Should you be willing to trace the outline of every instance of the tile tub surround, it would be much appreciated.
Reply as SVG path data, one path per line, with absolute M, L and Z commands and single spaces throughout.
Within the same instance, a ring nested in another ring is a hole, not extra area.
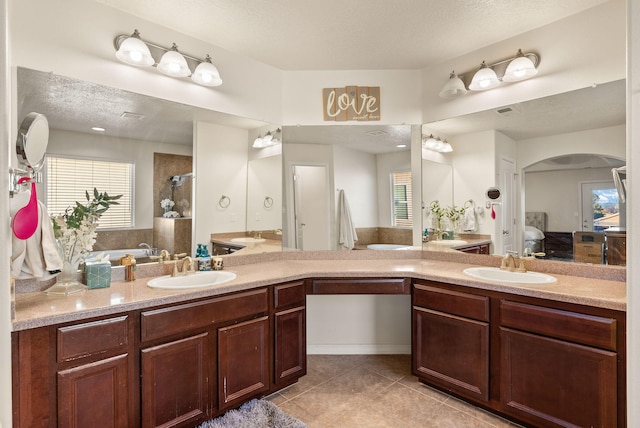
M 151 264 L 138 266 L 136 281 L 123 282 L 124 268 L 113 268 L 111 287 L 86 291 L 80 294 L 65 297 L 47 296 L 40 292 L 16 293 L 16 315 L 12 325 L 14 331 L 128 311 L 251 289 L 268 285 L 307 278 L 373 278 L 377 277 L 425 279 L 459 285 L 622 311 L 626 311 L 626 284 L 624 278 L 625 269 L 616 270 L 610 267 L 605 271 L 589 265 L 535 261 L 526 261 L 527 269 L 535 271 L 544 271 L 557 277 L 558 283 L 541 285 L 525 285 L 478 281 L 464 274 L 463 269 L 473 266 L 499 266 L 501 258 L 460 253 L 411 251 L 352 251 L 318 252 L 287 251 L 241 256 L 225 256 L 225 269 L 238 274 L 236 279 L 220 286 L 206 289 L 174 290 L 158 290 L 145 286 L 150 278 L 168 273 L 172 265 Z M 613 277 L 612 271 L 618 273 L 618 280 L 604 279 Z M 585 277 L 585 273 L 592 273 L 592 278 Z

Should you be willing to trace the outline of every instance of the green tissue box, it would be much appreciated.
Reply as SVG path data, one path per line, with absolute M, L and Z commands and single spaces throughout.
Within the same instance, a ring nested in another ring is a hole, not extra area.
M 96 263 L 94 264 L 89 264 L 85 265 L 85 269 L 86 283 L 89 289 L 105 288 L 110 287 L 111 277 L 111 263 Z

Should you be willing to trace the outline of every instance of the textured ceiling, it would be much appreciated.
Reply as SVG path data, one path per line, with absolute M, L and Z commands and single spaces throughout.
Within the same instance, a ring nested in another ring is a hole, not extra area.
M 284 70 L 420 69 L 457 57 L 606 2 L 600 0 L 267 0 L 94 0 L 228 50 Z

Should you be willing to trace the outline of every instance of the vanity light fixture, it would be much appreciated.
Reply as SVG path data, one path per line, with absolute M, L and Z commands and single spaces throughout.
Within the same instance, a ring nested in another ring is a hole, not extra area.
M 470 84 L 469 85 L 469 89 L 473 91 L 479 91 L 492 89 L 500 85 L 500 81 L 497 76 L 496 72 L 491 68 L 486 65 L 485 61 L 482 61 L 480 68 L 474 75 Z
M 443 98 L 454 98 L 458 96 L 465 95 L 467 92 L 464 82 L 460 79 L 454 71 L 451 71 L 449 79 L 440 92 L 439 96 Z
M 191 71 L 188 66 L 186 60 L 183 55 L 178 52 L 177 44 L 173 43 L 172 48 L 168 51 L 164 53 L 159 64 L 157 65 L 157 69 L 163 74 L 174 77 L 187 77 L 191 75 Z
M 179 52 L 175 42 L 170 49 L 141 39 L 137 29 L 132 35 L 120 34 L 114 40 L 114 46 L 116 50 L 116 57 L 123 62 L 134 66 L 145 67 L 156 66 L 159 71 L 168 76 L 179 78 L 191 76 L 192 81 L 200 85 L 212 87 L 222 85 L 222 80 L 216 66 L 212 64 L 211 58 L 208 54 L 204 60 Z
M 453 151 L 452 146 L 444 140 L 434 137 L 431 133 L 430 137 L 422 136 L 422 147 L 428 150 L 443 153 L 448 153 Z
M 503 82 L 513 83 L 533 77 L 537 74 L 540 57 L 535 53 L 531 52 L 523 53 L 520 48 L 515 57 L 488 64 L 483 60 L 479 70 L 474 73 L 469 72 L 458 75 L 452 71 L 449 79 L 442 88 L 438 95 L 442 98 L 454 98 L 467 94 L 467 88 L 472 91 L 482 91 L 492 89 L 498 86 Z M 466 81 L 469 86 L 464 86 Z
M 281 143 L 281 132 L 280 127 L 273 132 L 269 131 L 263 136 L 258 136 L 254 141 L 252 148 L 263 148 L 273 146 Z

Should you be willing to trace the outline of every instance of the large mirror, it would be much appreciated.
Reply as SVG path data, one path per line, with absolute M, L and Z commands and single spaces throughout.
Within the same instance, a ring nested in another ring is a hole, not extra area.
M 94 250 L 113 250 L 117 258 L 119 250 L 147 250 L 140 243 L 175 253 L 183 252 L 192 253 L 197 243 L 210 244 L 212 234 L 221 234 L 225 237 L 241 236 L 256 231 L 274 231 L 272 240 L 280 240 L 282 195 L 279 179 L 282 175 L 281 158 L 278 147 L 254 148 L 252 144 L 257 137 L 276 130 L 279 126 L 120 90 L 49 73 L 18 67 L 17 81 L 18 117 L 22 118 L 32 111 L 46 114 L 52 132 L 46 156 L 129 162 L 133 164 L 134 184 L 131 193 L 132 224 L 126 227 L 100 230 Z M 179 219 L 165 219 L 161 201 L 170 198 L 176 203 L 169 209 L 179 214 Z M 44 202 L 48 192 L 55 192 L 55 184 L 48 182 L 46 172 L 38 192 Z M 159 220 L 171 223 L 169 231 L 163 229 L 164 237 L 158 238 Z M 223 194 L 232 202 L 227 209 L 219 208 L 218 203 Z M 167 238 L 165 233 L 175 233 L 176 239 Z M 83 196 L 86 185 L 79 184 Z M 212 179 L 206 174 L 219 174 Z
M 412 193 L 411 154 L 412 125 L 328 125 L 324 126 L 299 126 L 283 128 L 284 187 L 285 191 L 284 220 L 284 245 L 289 248 L 308 250 L 366 249 L 409 247 L 413 246 L 413 229 L 421 227 L 420 221 L 414 222 Z
M 505 204 L 512 203 L 512 218 L 514 225 L 513 248 L 521 252 L 528 248 L 546 253 L 546 259 L 573 261 L 574 232 L 616 233 L 624 231 L 626 224 L 624 202 L 618 198 L 612 171 L 625 165 L 625 81 L 621 80 L 487 111 L 427 124 L 423 128 L 448 141 L 453 147 L 454 152 L 443 155 L 453 170 L 454 181 L 451 199 L 458 205 L 471 198 L 483 208 L 487 201 L 484 192 L 493 185 L 500 187 L 501 159 L 511 160 L 513 164 L 514 187 L 505 191 L 498 214 L 505 214 Z M 494 243 L 501 240 L 502 226 L 487 214 L 479 220 L 478 231 L 490 235 Z M 483 152 L 491 151 L 491 158 L 483 160 L 477 155 L 478 147 L 482 147 Z M 428 176 L 434 164 L 425 161 L 422 175 Z M 609 263 L 604 253 L 601 263 Z M 468 162 L 475 159 L 475 165 Z

